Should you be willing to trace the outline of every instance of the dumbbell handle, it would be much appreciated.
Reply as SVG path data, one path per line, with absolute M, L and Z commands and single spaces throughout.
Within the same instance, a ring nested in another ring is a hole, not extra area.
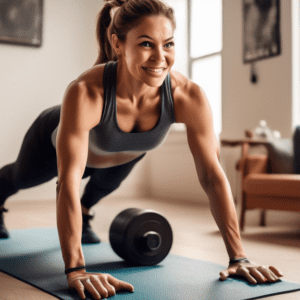
M 143 239 L 146 247 L 148 250 L 153 251 L 157 250 L 161 245 L 161 237 L 157 232 L 153 231 L 148 231 L 143 235 Z

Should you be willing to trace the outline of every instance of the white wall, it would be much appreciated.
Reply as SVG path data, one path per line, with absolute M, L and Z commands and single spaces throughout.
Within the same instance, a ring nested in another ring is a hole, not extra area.
M 43 45 L 39 48 L 0 44 L 0 65 L 1 107 L 2 115 L 0 119 L 0 166 L 15 161 L 25 134 L 30 125 L 42 110 L 61 103 L 64 92 L 68 84 L 93 65 L 97 57 L 97 48 L 95 31 L 96 25 L 96 16 L 102 6 L 102 1 L 95 0 L 83 1 L 77 0 L 72 2 L 65 0 L 45 0 L 44 5 L 43 38 Z M 55 179 L 50 182 L 35 188 L 21 191 L 9 199 L 37 200 L 42 199 L 55 199 Z
M 281 22 L 280 26 L 281 32 L 282 54 L 276 57 L 256 62 L 259 79 L 258 84 L 251 84 L 250 79 L 250 65 L 243 64 L 242 42 L 243 36 L 243 1 L 237 0 L 223 0 L 223 38 L 222 81 L 222 129 L 221 138 L 238 139 L 244 137 L 244 130 L 256 128 L 260 120 L 265 119 L 272 130 L 279 130 L 284 138 L 291 138 L 294 126 L 300 121 L 299 98 L 299 0 L 281 0 Z M 240 157 L 241 153 L 240 147 L 221 147 L 221 162 L 228 177 L 234 194 L 240 197 L 239 182 L 235 168 L 236 163 Z M 259 148 L 251 151 L 266 153 L 265 149 Z
M 283 137 L 290 137 L 292 133 L 292 109 L 293 105 L 292 100 L 292 53 L 291 6 L 292 0 L 281 0 L 281 31 L 282 53 L 280 56 L 264 60 L 258 61 L 256 65 L 259 77 L 259 82 L 255 84 L 250 83 L 250 64 L 244 65 L 242 60 L 243 16 L 243 1 L 237 0 L 223 0 L 223 39 L 222 82 L 222 137 L 233 138 L 243 137 L 245 129 L 254 129 L 262 119 L 266 120 L 271 128 L 279 130 Z

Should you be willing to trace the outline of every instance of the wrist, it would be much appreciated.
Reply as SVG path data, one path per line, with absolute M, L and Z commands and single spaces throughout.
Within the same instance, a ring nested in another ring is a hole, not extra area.
M 86 273 L 86 270 L 84 269 L 80 270 L 77 271 L 73 272 L 72 272 L 66 275 L 68 281 L 73 280 L 75 278 L 84 277 Z
M 250 261 L 246 258 L 248 257 L 242 257 L 244 258 L 230 259 L 229 264 L 229 265 L 237 263 L 250 263 Z
M 66 247 L 61 247 L 63 255 L 65 270 L 72 268 L 80 267 L 81 266 L 85 266 L 85 259 L 83 253 L 82 247 L 81 245 L 78 247 L 74 247 L 70 250 L 68 251 L 67 252 Z M 68 246 L 69 249 L 72 247 Z
M 83 270 L 86 270 L 86 266 L 82 265 L 84 266 L 73 267 L 75 268 L 69 268 L 65 270 L 65 274 L 67 275 L 71 273 Z

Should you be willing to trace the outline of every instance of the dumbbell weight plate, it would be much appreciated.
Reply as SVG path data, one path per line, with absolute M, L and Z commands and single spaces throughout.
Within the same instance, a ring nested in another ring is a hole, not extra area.
M 155 211 L 149 209 L 145 210 L 136 208 L 131 208 L 119 213 L 112 223 L 109 233 L 110 244 L 116 254 L 125 260 L 134 264 L 148 266 L 155 265 L 162 261 L 168 254 L 171 248 L 173 239 L 172 230 L 169 223 L 162 215 Z

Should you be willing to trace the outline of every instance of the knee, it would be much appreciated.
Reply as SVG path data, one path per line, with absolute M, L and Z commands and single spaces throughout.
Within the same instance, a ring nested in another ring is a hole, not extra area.
M 15 193 L 19 190 L 17 180 L 16 182 L 16 178 L 14 175 L 15 163 L 4 166 L 0 171 L 0 178 L 2 182 L 6 189 L 8 189 L 13 190 L 11 191 Z

